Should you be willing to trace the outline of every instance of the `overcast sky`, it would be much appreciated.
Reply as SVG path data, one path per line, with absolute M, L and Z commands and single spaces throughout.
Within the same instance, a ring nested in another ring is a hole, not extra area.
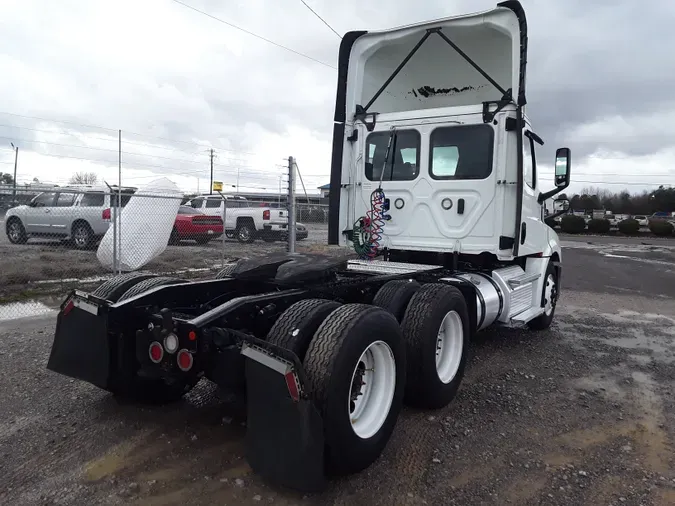
M 309 191 L 328 182 L 336 75 L 339 38 L 298 0 L 184 0 L 188 4 L 326 63 L 320 64 L 281 49 L 168 0 L 0 0 L 0 172 L 13 171 L 12 142 L 20 147 L 18 179 L 64 183 L 76 171 L 93 171 L 113 184 L 117 181 L 117 129 L 123 129 L 123 184 L 139 185 L 159 174 L 168 175 L 185 190 L 208 190 L 209 147 L 216 149 L 215 179 L 234 186 L 238 178 L 241 189 L 277 191 L 286 157 L 295 156 Z M 523 0 L 529 23 L 528 112 L 535 129 L 547 143 L 538 152 L 538 163 L 547 165 L 544 177 L 551 177 L 555 148 L 564 145 L 573 149 L 573 191 L 605 181 L 607 189 L 637 191 L 675 182 L 675 114 L 674 2 L 666 0 Z M 356 29 L 379 29 L 495 7 L 495 0 L 390 0 L 386 3 L 374 0 L 305 0 L 341 34 Z

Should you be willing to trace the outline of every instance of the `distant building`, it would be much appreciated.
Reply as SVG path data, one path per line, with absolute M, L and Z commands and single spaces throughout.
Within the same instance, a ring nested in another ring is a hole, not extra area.
M 319 189 L 322 198 L 328 198 L 329 196 L 330 188 L 330 184 L 326 184 L 317 188 Z

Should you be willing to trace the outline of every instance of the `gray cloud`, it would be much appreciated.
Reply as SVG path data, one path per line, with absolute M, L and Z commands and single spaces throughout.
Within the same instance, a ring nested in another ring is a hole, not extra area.
M 57 6 L 40 7 L 18 3 L 12 15 L 0 20 L 0 72 L 13 77 L 0 84 L 0 110 L 123 129 L 125 141 L 163 145 L 194 152 L 194 160 L 203 160 L 203 148 L 209 145 L 240 152 L 267 152 L 267 135 L 287 136 L 296 127 L 306 127 L 319 141 L 330 141 L 336 73 L 332 70 L 272 46 L 168 1 L 155 1 L 140 9 L 135 2 L 121 2 L 115 9 L 101 13 L 89 5 L 78 5 L 65 16 Z M 637 157 L 675 146 L 671 127 L 660 132 L 658 127 L 637 129 L 629 140 L 616 135 L 612 127 L 587 129 L 583 137 L 578 135 L 581 125 L 602 124 L 603 118 L 619 117 L 629 124 L 675 110 L 672 90 L 675 86 L 675 71 L 671 51 L 675 44 L 675 9 L 671 2 L 596 1 L 523 0 L 529 23 L 528 113 L 537 132 L 546 140 L 540 159 L 552 161 L 554 148 L 564 144 L 574 150 L 576 163 L 603 149 Z M 339 40 L 299 2 L 240 3 L 238 11 L 215 0 L 185 0 L 192 5 L 335 66 Z M 317 0 L 311 4 L 341 33 L 357 29 L 379 29 L 494 7 L 497 1 L 479 0 L 411 2 L 400 0 L 387 3 L 346 1 L 338 4 Z M 50 123 L 0 114 L 0 136 L 27 139 L 23 148 L 53 154 L 115 161 L 114 154 L 34 144 L 38 140 L 56 141 L 42 133 L 20 128 L 46 129 Z M 72 134 L 70 144 L 88 137 L 116 135 L 109 131 L 68 124 L 52 124 Z M 110 40 L 105 40 L 102 18 L 116 16 L 128 23 Z M 316 165 L 307 172 L 327 172 L 330 152 L 315 156 Z M 222 164 L 235 165 L 247 156 L 221 151 Z M 148 154 L 190 158 L 188 153 L 149 150 Z M 168 164 L 140 156 L 126 158 L 129 163 Z M 0 161 L 7 162 L 13 153 L 0 150 Z M 171 139 L 175 142 L 134 135 L 130 132 Z M 114 141 L 96 145 L 116 147 Z M 180 171 L 190 164 L 174 164 Z M 129 150 L 143 150 L 140 146 L 124 147 Z

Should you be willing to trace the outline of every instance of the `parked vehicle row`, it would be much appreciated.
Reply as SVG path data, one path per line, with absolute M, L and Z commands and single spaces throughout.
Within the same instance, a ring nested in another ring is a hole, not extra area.
M 27 204 L 14 207 L 6 211 L 5 228 L 9 241 L 14 244 L 24 244 L 31 238 L 61 239 L 79 249 L 93 249 L 112 224 L 112 211 L 117 205 L 118 196 L 105 186 L 80 185 L 57 188 L 40 193 Z M 259 238 L 267 242 L 286 241 L 288 234 L 287 213 L 286 209 L 275 209 L 251 206 L 246 199 L 238 197 L 225 197 L 208 195 L 195 198 L 186 205 L 179 208 L 171 235 L 170 244 L 176 244 L 184 240 L 193 240 L 202 245 L 222 235 L 224 229 L 227 236 L 248 244 Z M 132 187 L 121 188 L 121 208 L 125 207 L 137 190 Z M 308 237 L 307 227 L 297 222 L 296 239 L 302 240 Z M 227 201 L 226 224 L 223 228 L 223 203 Z M 147 212 L 153 212 L 150 205 Z
M 253 205 L 243 197 L 224 195 L 202 195 L 192 199 L 187 205 L 208 215 L 224 217 L 226 234 L 229 238 L 236 238 L 239 242 L 246 243 L 252 242 L 259 238 L 267 242 L 286 240 L 288 233 L 288 215 L 286 209 L 268 206 Z M 308 236 L 306 227 L 296 222 L 296 239 L 302 240 Z
M 630 215 L 626 214 L 622 215 L 616 215 L 611 213 L 607 213 L 603 215 L 590 215 L 578 212 L 570 212 L 570 214 L 575 214 L 583 217 L 587 224 L 592 219 L 605 219 L 609 221 L 611 226 L 618 226 L 618 222 L 628 219 L 634 219 L 638 222 L 640 226 L 645 228 L 649 226 L 650 221 L 657 220 L 675 221 L 675 218 L 669 216 L 662 213 L 655 213 L 649 216 L 645 215 Z M 563 216 L 557 216 L 552 220 L 556 223 L 559 224 Z

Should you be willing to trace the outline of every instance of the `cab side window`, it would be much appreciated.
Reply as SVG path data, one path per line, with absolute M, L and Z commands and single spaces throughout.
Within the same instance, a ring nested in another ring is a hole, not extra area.
M 527 135 L 523 135 L 523 175 L 525 183 L 532 189 L 536 189 L 536 168 L 535 145 L 534 140 Z

